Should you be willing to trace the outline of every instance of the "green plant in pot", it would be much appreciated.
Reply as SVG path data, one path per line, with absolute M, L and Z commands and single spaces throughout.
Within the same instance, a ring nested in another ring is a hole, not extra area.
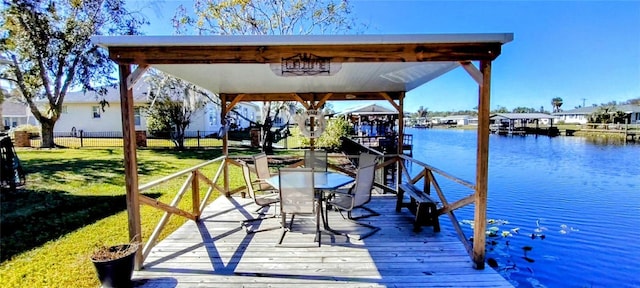
M 135 261 L 135 255 L 139 247 L 139 243 L 133 242 L 133 243 L 111 246 L 103 246 L 98 248 L 91 257 L 100 281 L 103 287 L 131 287 L 132 285 L 131 279 L 133 272 Z

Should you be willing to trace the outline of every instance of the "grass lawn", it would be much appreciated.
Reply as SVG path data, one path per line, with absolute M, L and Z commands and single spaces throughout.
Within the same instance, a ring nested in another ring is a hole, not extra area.
M 125 199 L 123 157 L 122 148 L 108 149 L 90 149 L 18 150 L 18 155 L 27 173 L 27 185 L 16 193 L 1 193 L 0 227 L 1 242 L 0 287 L 99 287 L 99 282 L 89 257 L 97 246 L 128 243 L 128 223 Z M 191 150 L 179 152 L 172 150 L 138 150 L 139 182 L 143 184 L 222 155 L 219 149 L 211 150 Z M 169 204 L 187 176 L 184 176 L 152 189 L 145 194 Z M 162 215 L 162 211 L 143 205 L 141 209 L 143 239 L 147 239 Z M 173 216 L 163 232 L 162 239 L 187 220 L 178 216 Z M 241 186 L 240 169 L 232 166 L 230 170 L 231 188 Z M 188 192 L 180 203 L 180 208 L 190 211 L 191 198 Z M 212 177 L 218 164 L 206 167 L 203 172 Z M 201 198 L 205 194 L 207 186 L 201 184 Z M 214 195 L 210 201 L 219 196 Z M 253 153 L 241 151 L 237 153 Z

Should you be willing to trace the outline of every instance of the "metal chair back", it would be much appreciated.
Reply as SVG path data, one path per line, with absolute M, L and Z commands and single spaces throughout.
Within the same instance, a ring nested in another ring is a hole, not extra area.
M 320 172 L 327 171 L 328 167 L 328 156 L 326 151 L 318 150 L 305 150 L 304 160 L 305 162 L 305 168 L 311 168 L 315 171 Z

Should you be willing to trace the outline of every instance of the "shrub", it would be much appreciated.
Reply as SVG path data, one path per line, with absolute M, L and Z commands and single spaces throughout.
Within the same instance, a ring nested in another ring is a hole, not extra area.
M 39 126 L 24 124 L 25 125 L 21 125 L 14 128 L 13 131 L 25 131 L 29 133 L 29 137 L 32 138 L 36 138 L 40 136 L 41 127 Z
M 316 139 L 315 145 L 318 147 L 322 147 L 329 151 L 338 149 L 341 144 L 340 138 L 343 136 L 348 136 L 352 128 L 347 120 L 341 117 L 336 118 L 332 118 L 328 120 L 324 131 L 319 138 Z M 301 142 L 305 147 L 310 145 L 309 138 L 303 137 Z

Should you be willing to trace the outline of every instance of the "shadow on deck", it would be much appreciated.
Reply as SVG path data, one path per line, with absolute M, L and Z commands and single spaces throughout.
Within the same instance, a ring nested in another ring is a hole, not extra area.
M 318 247 L 313 243 L 312 219 L 305 219 L 298 223 L 311 228 L 303 233 L 288 232 L 282 246 L 276 246 L 280 233 L 280 229 L 248 235 L 239 224 L 241 220 L 254 217 L 252 212 L 257 208 L 250 199 L 220 197 L 204 209 L 201 222 L 189 221 L 154 247 L 144 264 L 143 270 L 136 271 L 133 277 L 136 287 L 299 287 L 303 285 L 307 287 L 458 287 L 513 287 L 493 269 L 475 270 L 462 244 L 453 232 L 445 231 L 434 234 L 429 226 L 417 233 L 412 231 L 412 216 L 406 209 L 401 213 L 395 213 L 395 196 L 378 195 L 367 205 L 383 215 L 362 220 L 381 228 L 379 232 L 364 240 L 326 234 L 322 234 L 322 246 Z M 361 228 L 343 220 L 337 212 L 329 212 L 331 228 L 358 235 Z M 279 227 L 278 219 L 270 219 L 253 223 L 261 228 Z

